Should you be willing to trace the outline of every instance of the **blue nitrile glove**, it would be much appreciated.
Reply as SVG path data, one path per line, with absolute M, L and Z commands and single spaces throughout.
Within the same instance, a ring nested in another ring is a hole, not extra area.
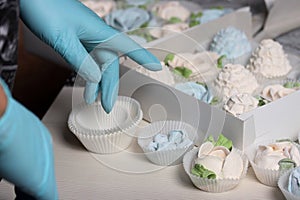
M 40 122 L 38 118 L 12 98 L 7 87 L 0 78 L 0 85 L 4 88 L 8 101 L 5 112 L 1 118 L 0 116 L 0 177 L 4 178 L 26 193 L 40 200 L 53 200 L 58 199 L 54 170 L 53 156 L 52 141 L 49 133 L 45 126 Z
M 21 17 L 25 24 L 42 40 L 48 44 L 61 54 L 87 82 L 86 88 L 84 96 L 87 103 L 91 103 L 95 101 L 99 91 L 101 94 L 101 99 L 102 105 L 106 112 L 110 112 L 117 97 L 119 74 L 119 68 L 118 53 L 125 54 L 138 63 L 151 70 L 161 70 L 161 65 L 157 58 L 132 40 L 124 34 L 120 34 L 119 32 L 107 25 L 92 11 L 76 0 L 20 0 L 20 9 Z M 94 49 L 94 60 L 87 54 Z

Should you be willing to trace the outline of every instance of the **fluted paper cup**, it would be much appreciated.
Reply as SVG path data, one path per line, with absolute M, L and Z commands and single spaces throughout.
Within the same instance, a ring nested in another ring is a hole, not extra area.
M 183 159 L 183 166 L 186 173 L 190 178 L 194 185 L 201 190 L 208 192 L 217 193 L 225 192 L 233 189 L 239 184 L 240 180 L 246 176 L 248 168 L 248 160 L 246 156 L 240 150 L 236 149 L 233 150 L 235 150 L 239 153 L 242 158 L 243 162 L 243 170 L 241 175 L 240 178 L 234 178 L 214 179 L 202 178 L 191 174 L 191 170 L 193 166 L 194 161 L 197 156 L 199 149 L 200 148 L 196 148 L 186 153 Z
M 294 169 L 291 169 L 281 175 L 278 181 L 278 186 L 283 194 L 287 200 L 299 200 L 300 198 L 300 197 L 295 195 L 292 193 L 288 191 L 289 177 L 291 173 Z
M 161 166 L 174 165 L 182 163 L 182 159 L 185 153 L 193 147 L 194 142 L 197 138 L 197 132 L 195 128 L 188 124 L 180 121 L 157 121 L 144 128 L 139 131 L 138 139 L 138 143 L 144 152 L 145 156 L 153 163 Z M 173 148 L 168 148 L 156 151 L 151 150 L 148 146 L 153 139 L 153 137 L 159 133 L 165 134 L 173 130 L 180 130 L 186 133 L 191 143 L 181 147 Z
M 254 161 L 257 149 L 259 145 L 266 145 L 277 142 L 275 141 L 277 140 L 269 140 L 271 141 L 266 141 L 251 145 L 247 150 L 247 155 L 250 163 L 258 180 L 265 185 L 275 187 L 277 187 L 277 183 L 279 178 L 283 173 L 287 171 L 288 170 L 281 170 L 269 169 L 263 168 L 257 165 Z M 294 143 L 297 147 L 299 151 L 299 145 L 298 145 Z
M 139 124 L 142 118 L 142 112 L 139 103 L 135 100 L 128 97 L 119 96 L 115 104 L 111 113 L 107 114 L 103 109 L 100 102 L 96 102 L 90 105 L 83 103 L 73 108 L 73 109 L 69 116 L 68 123 L 69 128 L 89 151 L 96 153 L 108 154 L 109 153 L 115 153 L 126 149 L 131 143 L 136 130 L 137 125 Z

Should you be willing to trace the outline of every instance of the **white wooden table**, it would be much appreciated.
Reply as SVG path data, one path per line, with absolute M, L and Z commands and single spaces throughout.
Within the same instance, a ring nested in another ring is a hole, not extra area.
M 188 176 L 184 172 L 182 165 L 172 166 L 162 168 L 150 163 L 144 156 L 134 140 L 133 144 L 126 151 L 111 155 L 99 155 L 89 153 L 69 130 L 67 126 L 67 119 L 72 107 L 72 95 L 75 104 L 82 101 L 82 88 L 78 88 L 74 90 L 70 87 L 64 87 L 52 105 L 43 119 L 43 123 L 47 126 L 52 135 L 54 144 L 55 164 L 57 182 L 60 199 L 64 200 L 75 199 L 83 200 L 94 199 L 145 199 L 182 199 L 186 200 L 193 199 L 209 200 L 214 199 L 230 200 L 235 199 L 247 199 L 282 200 L 284 197 L 278 188 L 266 186 L 258 182 L 253 171 L 250 167 L 247 175 L 236 188 L 228 192 L 215 194 L 201 191 L 194 187 Z M 14 199 L 13 187 L 5 182 L 0 183 L 0 200 L 9 199 Z M 141 125 L 147 124 L 143 121 Z

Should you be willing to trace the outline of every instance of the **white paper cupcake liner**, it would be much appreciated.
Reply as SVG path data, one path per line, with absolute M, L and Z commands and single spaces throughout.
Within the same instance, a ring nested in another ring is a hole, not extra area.
M 106 114 L 99 101 L 91 105 L 81 104 L 75 107 L 69 115 L 68 124 L 69 128 L 77 137 L 88 150 L 97 153 L 107 154 L 110 153 L 115 153 L 124 150 L 130 145 L 136 130 L 136 129 L 142 118 L 142 112 L 138 102 L 128 97 L 118 97 L 114 107 L 110 114 Z
M 294 169 L 290 169 L 290 170 L 286 172 L 281 175 L 278 181 L 278 186 L 283 194 L 287 200 L 299 200 L 300 198 L 300 197 L 293 194 L 288 191 L 289 178 L 290 174 L 293 170 Z
M 250 163 L 258 180 L 263 184 L 268 186 L 277 187 L 277 183 L 280 176 L 288 170 L 281 170 L 267 169 L 260 167 L 254 163 L 254 160 L 258 146 L 259 145 L 267 145 L 276 142 L 276 140 L 268 140 L 270 141 L 265 141 L 258 143 L 260 144 L 256 144 L 250 145 L 252 146 L 247 149 L 247 155 Z M 295 142 L 294 144 L 297 146 L 297 147 L 299 151 L 299 144 L 298 146 Z
M 163 166 L 180 164 L 185 153 L 193 147 L 194 142 L 197 138 L 197 131 L 190 125 L 186 123 L 178 121 L 157 121 L 144 128 L 139 131 L 138 142 L 139 146 L 143 149 L 145 155 L 152 163 Z M 153 151 L 148 148 L 149 143 L 153 140 L 153 136 L 159 133 L 165 134 L 173 130 L 180 130 L 186 133 L 188 137 L 192 142 L 192 143 L 186 146 L 170 149 L 164 149 L 156 151 Z
M 193 149 L 187 153 L 185 155 L 183 159 L 183 166 L 186 173 L 190 178 L 194 185 L 198 188 L 204 191 L 215 193 L 219 193 L 228 191 L 233 189 L 239 184 L 240 180 L 246 176 L 248 168 L 248 160 L 246 156 L 242 152 L 237 149 L 234 149 L 241 155 L 243 162 L 243 171 L 240 178 L 232 179 L 227 178 L 225 179 L 213 179 L 201 178 L 196 176 L 192 174 L 191 173 L 192 166 L 194 162 L 194 160 L 197 156 L 199 148 L 195 149 Z

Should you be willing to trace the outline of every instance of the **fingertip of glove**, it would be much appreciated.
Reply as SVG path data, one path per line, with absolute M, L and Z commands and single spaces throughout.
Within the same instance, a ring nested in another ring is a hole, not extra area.
M 148 64 L 144 64 L 143 66 L 148 69 L 152 71 L 158 71 L 162 70 L 162 67 L 160 63 L 146 63 Z
M 153 54 L 146 50 L 146 54 L 147 56 L 145 58 L 145 64 L 144 62 L 143 66 L 150 70 L 155 71 L 163 70 L 162 69 L 162 67 L 160 62 L 157 57 L 156 58 Z

